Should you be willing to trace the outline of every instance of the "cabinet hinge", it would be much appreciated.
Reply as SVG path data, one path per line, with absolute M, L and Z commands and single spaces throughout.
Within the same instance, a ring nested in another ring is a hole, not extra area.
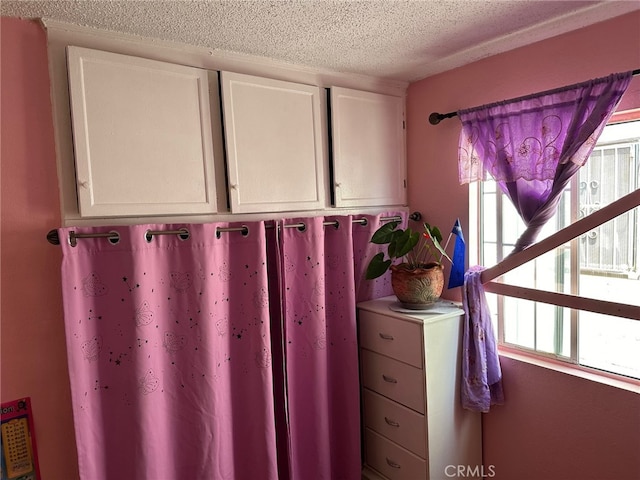
M 402 126 L 403 130 L 406 129 L 405 122 L 403 119 Z

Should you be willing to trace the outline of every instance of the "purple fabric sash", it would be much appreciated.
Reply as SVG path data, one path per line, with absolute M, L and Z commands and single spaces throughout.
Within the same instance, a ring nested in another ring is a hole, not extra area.
M 480 278 L 481 272 L 486 268 L 477 266 L 469 269 L 465 275 L 463 290 L 463 307 L 466 315 L 463 331 L 462 380 L 461 389 L 461 399 L 463 407 L 467 409 L 487 413 L 491 405 L 504 403 L 504 396 L 502 386 L 502 376 L 495 337 L 490 313 Z

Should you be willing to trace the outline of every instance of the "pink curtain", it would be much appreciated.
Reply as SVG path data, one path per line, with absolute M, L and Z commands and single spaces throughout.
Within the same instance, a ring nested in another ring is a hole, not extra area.
M 282 287 L 284 312 L 283 322 L 288 400 L 290 476 L 292 480 L 336 479 L 355 480 L 360 478 L 361 459 L 360 446 L 360 412 L 353 245 L 352 217 L 345 217 L 291 219 L 284 221 L 281 236 Z M 324 226 L 322 221 L 338 221 L 337 226 Z M 297 228 L 290 225 L 305 225 Z
M 188 225 L 189 239 L 183 239 L 176 235 L 145 235 L 148 230 L 173 230 L 183 226 L 142 225 L 112 228 L 120 234 L 117 245 L 106 239 L 81 238 L 74 247 L 66 243 L 70 229 L 59 230 L 64 256 L 62 268 L 66 337 L 80 473 L 85 480 L 142 479 L 231 479 L 236 480 L 277 479 L 277 473 L 265 235 L 263 222 L 246 223 L 246 232 L 217 232 L 228 224 Z M 105 228 L 75 228 L 78 233 L 105 232 Z

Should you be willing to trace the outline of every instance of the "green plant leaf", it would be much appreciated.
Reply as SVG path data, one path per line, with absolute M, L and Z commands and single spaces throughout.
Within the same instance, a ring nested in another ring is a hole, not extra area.
M 443 237 L 438 227 L 436 226 L 432 226 L 428 223 L 424 222 L 426 223 L 423 223 L 425 231 L 433 242 L 434 239 L 441 243 Z
M 399 258 L 404 256 L 412 250 L 417 244 L 420 238 L 420 234 L 411 230 L 412 229 L 407 228 L 404 232 L 395 239 L 395 248 L 393 253 L 393 257 Z
M 438 242 L 442 242 L 443 237 L 438 227 L 434 226 L 430 228 L 430 230 L 431 236 Z
M 390 259 L 385 261 L 383 253 L 377 253 L 371 260 L 368 266 L 366 273 L 366 279 L 373 279 L 381 276 L 388 270 L 391 265 L 392 261 Z
M 370 242 L 377 244 L 386 244 L 391 242 L 394 238 L 398 232 L 394 230 L 400 222 L 392 221 L 381 226 L 373 235 Z
M 440 242 L 442 240 L 442 236 L 439 229 L 436 227 L 431 227 L 425 223 L 425 230 L 429 236 L 433 244 L 439 252 L 451 262 L 452 262 L 451 258 L 450 258 L 441 245 Z

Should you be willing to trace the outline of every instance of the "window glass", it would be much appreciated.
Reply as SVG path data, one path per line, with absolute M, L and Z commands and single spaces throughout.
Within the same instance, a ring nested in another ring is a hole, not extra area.
M 535 349 L 535 328 L 536 310 L 537 302 L 508 297 L 503 297 L 504 307 L 504 342 Z
M 580 316 L 579 341 L 579 364 L 632 377 L 640 378 L 640 321 L 587 312 L 581 312 Z

